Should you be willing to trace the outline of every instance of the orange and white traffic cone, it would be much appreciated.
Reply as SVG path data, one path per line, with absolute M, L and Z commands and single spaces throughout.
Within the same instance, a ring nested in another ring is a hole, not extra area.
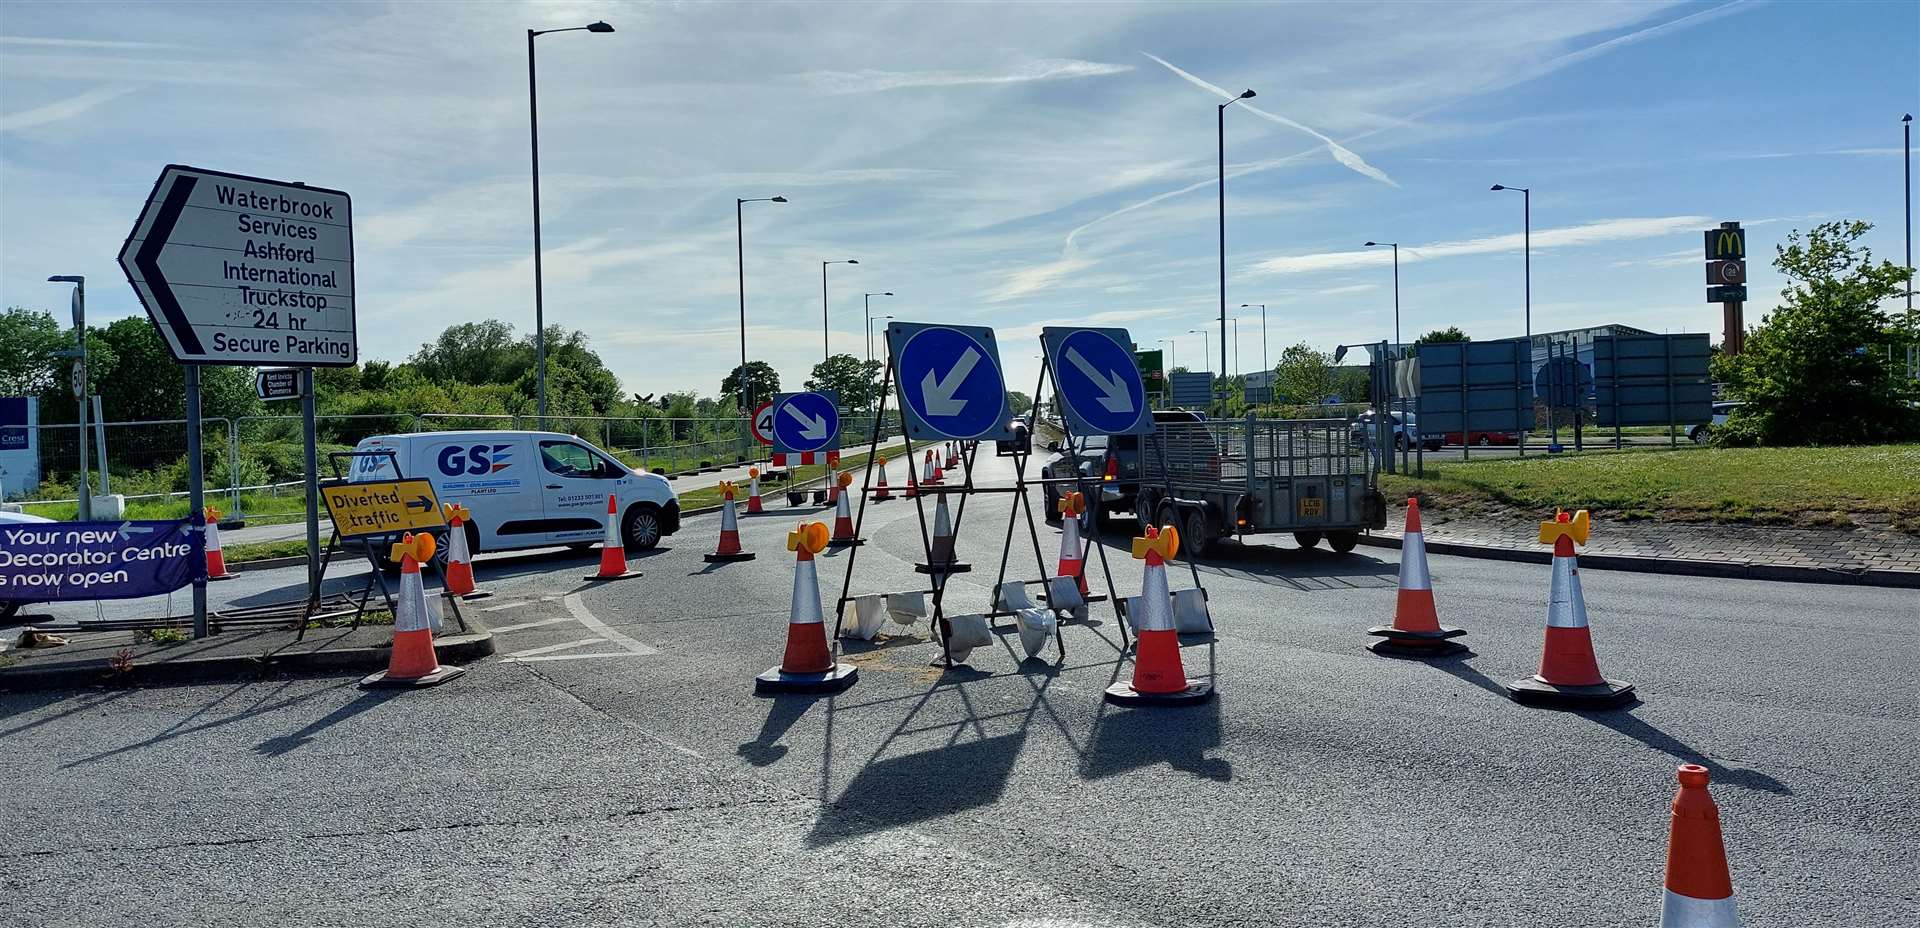
M 851 471 L 839 473 L 837 485 L 841 491 L 838 495 L 834 525 L 829 546 L 836 548 L 861 545 L 864 541 L 857 536 L 850 508 L 850 492 L 846 492 L 854 477 Z
M 933 474 L 931 482 L 938 484 L 944 482 L 944 470 L 941 459 L 939 456 L 930 451 L 929 454 L 933 456 Z
M 206 569 L 207 579 L 211 581 L 233 579 L 227 571 L 219 535 L 218 522 L 221 516 L 220 511 L 211 506 L 206 506 L 203 515 L 205 524 L 204 533 Z
M 818 584 L 815 558 L 829 543 L 829 530 L 822 521 L 802 524 L 787 536 L 787 548 L 796 552 L 796 564 L 785 652 L 781 664 L 757 676 L 755 683 L 755 693 L 833 693 L 845 690 L 857 681 L 857 668 L 850 664 L 836 662 L 828 646 Z
M 958 446 L 952 442 L 946 443 L 946 461 L 945 466 L 950 469 L 958 467 L 961 462 L 961 457 Z
M 1178 553 L 1179 534 L 1170 524 L 1156 529 L 1148 526 L 1145 536 L 1133 539 L 1132 557 L 1146 561 L 1141 594 L 1135 602 L 1140 604 L 1140 614 L 1127 616 L 1136 633 L 1134 674 L 1131 681 L 1114 684 L 1105 690 L 1105 700 L 1120 705 L 1175 706 L 1199 704 L 1214 696 L 1211 683 L 1187 680 L 1180 656 L 1180 644 L 1172 612 L 1172 603 L 1164 564 Z
M 906 468 L 907 485 L 902 497 L 909 499 L 915 498 L 919 495 L 918 484 L 915 475 L 915 468 L 909 457 Z
M 599 572 L 584 579 L 598 581 L 606 581 L 638 577 L 639 573 L 629 573 L 620 530 L 617 504 L 615 494 L 609 494 L 601 552 Z
M 1680 786 L 1672 802 L 1670 832 L 1661 928 L 1735 928 L 1739 925 L 1717 808 L 1708 791 L 1710 772 L 1705 766 L 1683 763 L 1677 773 Z
M 1401 548 L 1399 586 L 1393 623 L 1389 626 L 1370 628 L 1367 634 L 1384 639 L 1372 643 L 1368 649 L 1383 656 L 1422 658 L 1450 656 L 1467 650 L 1466 646 L 1450 640 L 1467 634 L 1460 628 L 1443 628 L 1438 622 L 1417 499 L 1409 497 Z
M 915 564 L 916 572 L 932 575 L 971 572 L 971 565 L 957 560 L 953 526 L 947 503 L 945 490 L 934 494 L 937 500 L 933 528 L 929 543 L 930 554 L 928 562 Z
M 734 500 L 737 488 L 735 484 L 724 481 L 719 485 L 723 495 L 721 529 L 716 551 L 703 557 L 708 563 L 742 561 L 755 559 L 755 553 L 743 550 L 740 540 Z
M 1590 516 L 1582 509 L 1571 518 L 1562 510 L 1553 521 L 1540 523 L 1539 543 L 1554 545 L 1553 568 L 1544 647 L 1539 674 L 1507 684 L 1508 695 L 1516 701 L 1577 708 L 1617 706 L 1631 699 L 1633 687 L 1630 683 L 1608 680 L 1600 674 L 1593 648 L 1575 554 L 1575 543 L 1585 544 L 1590 532 Z
M 401 564 L 401 583 L 394 605 L 394 629 L 389 669 L 363 678 L 359 686 L 367 688 L 406 688 L 432 686 L 462 675 L 465 668 L 439 665 L 435 649 L 432 628 L 435 623 L 420 575 L 420 565 L 431 560 L 436 547 L 433 535 L 408 533 L 391 548 L 390 557 Z
M 1089 591 L 1084 574 L 1084 554 L 1079 531 L 1079 519 L 1086 511 L 1085 495 L 1079 491 L 1061 495 L 1058 506 L 1062 516 L 1062 532 L 1056 576 L 1074 578 L 1083 599 Z
M 876 461 L 879 475 L 878 482 L 871 494 L 871 500 L 876 503 L 890 500 L 894 498 L 887 482 L 886 469 L 888 461 L 885 457 L 878 457 Z
M 444 575 L 444 589 L 447 594 L 460 596 L 466 599 L 479 599 L 491 596 L 490 592 L 477 590 L 472 565 L 465 525 L 471 520 L 470 511 L 463 505 L 456 503 L 448 503 L 443 506 L 448 525 L 448 552 Z
M 747 509 L 747 514 L 759 514 L 764 512 L 759 484 L 760 470 L 756 468 L 750 468 L 749 475 L 750 479 Z
M 933 458 L 933 452 L 929 449 L 925 454 L 923 461 L 921 483 L 930 485 L 936 482 Z

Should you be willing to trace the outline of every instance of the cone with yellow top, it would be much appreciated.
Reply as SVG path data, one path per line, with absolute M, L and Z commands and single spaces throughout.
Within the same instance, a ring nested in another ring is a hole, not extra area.
M 1418 499 L 1408 498 L 1405 531 L 1402 538 L 1398 596 L 1392 625 L 1372 628 L 1368 634 L 1384 639 L 1370 644 L 1370 650 L 1385 656 L 1416 658 L 1433 658 L 1454 655 L 1468 650 L 1465 645 L 1449 640 L 1466 634 L 1463 629 L 1442 627 L 1438 621 L 1421 524 Z
M 227 571 L 220 539 L 218 524 L 221 514 L 215 507 L 207 506 L 204 510 L 204 542 L 207 580 L 228 580 L 233 578 Z
M 835 522 L 829 544 L 835 548 L 861 545 L 864 541 L 857 536 L 850 506 L 850 493 L 846 492 L 854 478 L 851 470 L 839 474 L 836 483 L 841 492 L 837 494 Z
M 760 472 L 759 468 L 755 467 L 749 469 L 749 485 L 747 509 L 747 514 L 759 514 L 764 512 L 759 483 Z
M 857 681 L 857 668 L 851 664 L 836 662 L 828 646 L 818 585 L 815 556 L 826 548 L 830 537 L 828 527 L 823 522 L 806 522 L 787 535 L 787 549 L 797 553 L 785 652 L 781 664 L 757 676 L 755 683 L 755 694 L 803 693 L 808 694 L 835 693 L 846 690 Z
M 871 500 L 876 503 L 888 501 L 894 498 L 887 482 L 886 468 L 888 462 L 886 457 L 882 456 L 876 459 L 878 471 L 878 481 L 871 494 Z
M 1080 492 L 1063 493 L 1058 504 L 1058 509 L 1062 516 L 1062 534 L 1055 576 L 1073 578 L 1082 597 L 1087 596 L 1088 588 L 1084 573 L 1084 552 L 1079 531 L 1080 520 L 1086 511 L 1087 506 L 1084 494 Z
M 362 679 L 360 685 L 365 688 L 416 688 L 436 685 L 462 675 L 465 668 L 439 665 L 435 651 L 432 630 L 434 622 L 420 574 L 421 564 L 430 562 L 436 547 L 433 535 L 409 533 L 391 548 L 391 559 L 401 564 L 400 589 L 394 601 L 394 629 L 389 669 Z
M 1147 528 L 1145 535 L 1132 540 L 1132 557 L 1146 562 L 1139 613 L 1128 617 L 1136 633 L 1134 674 L 1130 682 L 1117 683 L 1105 690 L 1106 701 L 1128 706 L 1182 706 L 1199 704 L 1214 697 L 1211 683 L 1187 680 L 1180 656 L 1180 647 L 1164 565 L 1178 553 L 1179 534 L 1172 525 Z
M 710 563 L 743 561 L 755 559 L 755 553 L 744 550 L 740 541 L 738 524 L 735 508 L 736 485 L 728 480 L 718 484 L 723 496 L 720 537 L 715 552 L 705 555 L 704 560 Z
M 469 600 L 487 598 L 492 592 L 477 590 L 475 582 L 466 528 L 472 519 L 470 511 L 462 504 L 449 502 L 442 506 L 448 526 L 448 551 L 444 573 L 444 589 L 447 594 L 460 596 Z
M 1555 520 L 1541 523 L 1538 542 L 1554 546 L 1551 586 L 1543 654 L 1538 674 L 1506 685 L 1510 697 L 1519 702 L 1570 708 L 1601 708 L 1621 705 L 1632 698 L 1633 684 L 1609 680 L 1601 676 L 1593 647 L 1580 581 L 1574 545 L 1586 543 L 1592 526 L 1588 511 L 1582 509 L 1570 517 L 1565 511 L 1557 512 Z

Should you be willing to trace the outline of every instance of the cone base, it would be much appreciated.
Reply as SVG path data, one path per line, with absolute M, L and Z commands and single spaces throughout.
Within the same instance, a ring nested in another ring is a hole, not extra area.
M 1564 686 L 1549 683 L 1536 676 L 1507 683 L 1506 688 L 1512 700 L 1525 704 L 1577 708 L 1602 708 L 1622 705 L 1633 698 L 1633 684 L 1621 681 L 1607 680 L 1601 684 L 1581 686 Z
M 233 574 L 222 574 L 218 576 L 209 575 L 206 579 L 210 582 L 228 581 L 234 579 Z
M 1470 649 L 1466 645 L 1441 638 L 1415 639 L 1413 640 L 1389 638 L 1368 644 L 1368 650 L 1378 655 L 1397 658 L 1426 659 L 1448 657 L 1466 652 Z M 1379 634 L 1377 630 L 1371 630 L 1369 634 Z
M 607 576 L 597 574 L 584 577 L 583 579 L 587 581 L 608 582 L 638 578 L 643 575 L 637 571 L 629 571 L 622 574 Z
M 703 556 L 704 560 L 709 563 L 746 561 L 755 559 L 757 553 L 741 551 L 727 554 L 717 553 L 709 553 Z
M 1107 602 L 1109 597 L 1105 594 L 1088 593 L 1082 595 L 1082 601 L 1087 604 L 1094 604 Z M 1048 594 L 1044 593 L 1035 594 L 1036 600 L 1043 603 L 1050 602 Z
M 442 665 L 431 673 L 416 677 L 397 677 L 384 670 L 366 677 L 360 681 L 359 687 L 365 689 L 407 689 L 431 687 L 462 676 L 467 670 L 463 667 Z
M 917 563 L 914 568 L 917 573 L 927 574 L 962 573 L 971 572 L 972 568 L 969 563 L 956 561 L 941 565 L 931 565 L 924 563 Z
M 459 598 L 463 601 L 470 601 L 488 598 L 494 595 L 493 591 L 476 589 L 474 591 L 462 594 L 450 594 Z
M 1185 690 L 1172 693 L 1142 693 L 1134 689 L 1130 681 L 1122 681 L 1105 689 L 1104 697 L 1107 702 L 1123 706 L 1172 707 L 1196 705 L 1208 701 L 1215 695 L 1211 684 L 1206 682 L 1190 682 Z
M 837 663 L 829 670 L 817 673 L 788 673 L 777 666 L 755 677 L 755 691 L 756 695 L 773 694 L 819 694 L 836 693 L 846 690 L 857 682 L 858 668 L 851 664 Z

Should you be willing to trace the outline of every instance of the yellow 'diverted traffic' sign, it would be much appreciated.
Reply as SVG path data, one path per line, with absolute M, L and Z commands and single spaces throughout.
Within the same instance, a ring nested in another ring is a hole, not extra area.
M 445 526 L 442 509 L 430 481 L 423 479 L 394 480 L 335 484 L 321 487 L 321 493 L 338 534 L 342 539 Z

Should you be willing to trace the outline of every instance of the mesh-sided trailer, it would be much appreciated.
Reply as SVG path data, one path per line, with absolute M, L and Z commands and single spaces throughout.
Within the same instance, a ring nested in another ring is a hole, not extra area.
M 1162 422 L 1142 450 L 1137 512 L 1143 522 L 1177 525 L 1184 545 L 1200 551 L 1219 539 L 1252 534 L 1291 532 L 1303 547 L 1318 544 L 1323 538 L 1341 554 L 1353 549 L 1363 528 L 1385 528 L 1386 507 L 1377 487 L 1377 471 L 1363 443 L 1354 442 L 1349 421 L 1342 419 L 1257 419 L 1250 416 L 1241 420 Z

